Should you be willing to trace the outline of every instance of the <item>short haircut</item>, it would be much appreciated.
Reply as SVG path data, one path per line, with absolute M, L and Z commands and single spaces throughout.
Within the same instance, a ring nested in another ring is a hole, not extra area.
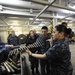
M 67 23 L 66 22 L 62 22 L 62 25 L 66 24 L 67 26 Z
M 48 27 L 46 26 L 44 26 L 40 29 L 43 29 L 48 30 Z

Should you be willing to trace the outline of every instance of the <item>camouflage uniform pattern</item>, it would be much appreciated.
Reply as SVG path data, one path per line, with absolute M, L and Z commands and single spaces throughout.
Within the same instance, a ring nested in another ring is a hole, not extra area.
M 73 69 L 71 63 L 71 53 L 69 47 L 69 46 L 65 40 L 66 39 L 62 39 L 54 43 L 52 47 L 50 48 L 49 49 L 46 53 L 45 53 L 47 57 L 50 61 L 51 67 L 51 72 L 50 70 L 51 74 L 52 75 L 72 75 L 72 71 Z

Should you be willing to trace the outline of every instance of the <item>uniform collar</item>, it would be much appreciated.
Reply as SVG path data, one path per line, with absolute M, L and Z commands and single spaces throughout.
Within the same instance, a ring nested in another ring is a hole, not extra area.
M 53 44 L 57 44 L 62 42 L 65 41 L 65 38 L 58 40 Z

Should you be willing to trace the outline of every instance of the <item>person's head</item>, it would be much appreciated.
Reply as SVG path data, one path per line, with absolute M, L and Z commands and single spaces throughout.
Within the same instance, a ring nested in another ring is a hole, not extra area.
M 62 26 L 63 25 L 67 27 L 67 23 L 66 22 L 62 22 Z
M 36 34 L 36 30 L 34 30 L 35 35 Z
M 48 27 L 47 26 L 43 26 L 41 29 L 42 33 L 42 35 L 46 36 L 48 33 Z
M 58 40 L 66 37 L 67 33 L 67 29 L 68 31 L 67 27 L 61 24 L 56 26 L 55 27 L 53 31 L 53 35 L 52 33 L 53 37 L 53 40 Z
M 12 37 L 13 36 L 15 36 L 15 31 L 13 29 L 11 32 Z
M 30 37 L 34 37 L 35 35 L 34 30 L 30 30 L 29 35 Z

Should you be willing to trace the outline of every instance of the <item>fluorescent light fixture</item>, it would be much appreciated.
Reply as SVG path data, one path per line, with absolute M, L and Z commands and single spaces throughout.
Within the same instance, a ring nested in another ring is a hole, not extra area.
M 41 20 L 37 18 L 36 21 Z
M 40 23 L 36 21 L 35 21 L 34 23 Z
M 22 32 L 20 31 L 16 31 L 15 34 L 18 35 L 22 34 Z
M 18 25 L 16 26 L 20 25 L 18 21 L 14 21 L 10 24 L 15 26 Z
M 72 30 L 74 33 L 75 31 L 74 29 L 73 29 Z
M 13 28 L 13 26 L 10 26 L 10 28 Z
M 33 18 L 29 18 L 29 20 L 33 20 Z
M 75 10 L 75 5 L 71 8 L 74 8 Z
M 2 5 L 0 5 L 0 10 L 2 10 Z
M 72 5 L 68 4 L 70 5 L 67 6 L 73 9 L 75 9 L 75 5 L 74 4 Z
M 19 18 L 17 17 L 8 17 L 11 18 Z
M 38 18 L 35 20 L 38 21 L 43 20 Z M 34 20 L 34 18 L 29 18 L 29 20 Z
M 70 27 L 74 26 L 72 24 L 68 24 L 69 28 Z
M 41 24 L 43 23 L 39 24 L 39 26 L 45 26 L 45 24 Z

